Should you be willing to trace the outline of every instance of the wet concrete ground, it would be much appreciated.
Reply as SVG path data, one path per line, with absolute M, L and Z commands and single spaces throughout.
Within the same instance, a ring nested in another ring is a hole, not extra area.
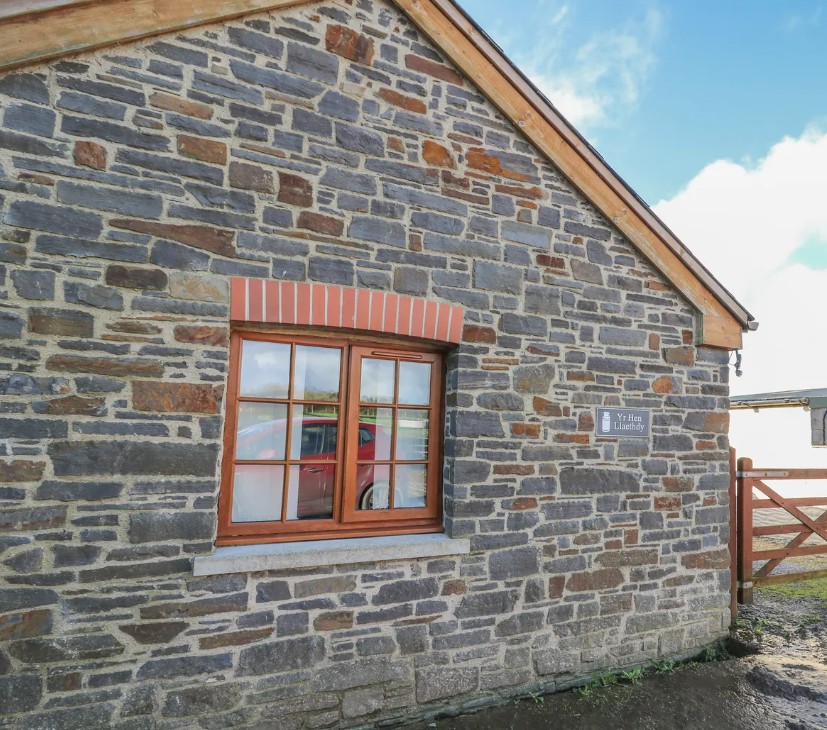
M 743 654 L 746 644 L 760 650 L 758 654 L 679 666 L 672 672 L 650 670 L 638 685 L 622 682 L 610 687 L 597 687 L 522 700 L 471 715 L 415 725 L 409 730 L 539 730 L 543 729 L 590 730 L 821 730 L 827 728 L 827 600 L 784 596 L 756 591 L 755 605 L 743 609 L 738 622 L 739 641 L 729 645 L 734 652 Z
M 774 680 L 752 661 L 741 659 L 682 670 L 671 675 L 662 674 L 648 677 L 638 686 L 624 685 L 594 691 L 587 698 L 571 692 L 547 696 L 540 701 L 530 700 L 458 718 L 444 720 L 425 726 L 445 730 L 512 730 L 550 728 L 572 730 L 669 730 L 725 729 L 774 730 L 827 728 L 827 714 L 819 719 L 817 711 L 809 722 L 800 717 L 799 708 L 785 705 L 797 705 L 797 702 L 775 702 L 753 682 L 775 687 Z

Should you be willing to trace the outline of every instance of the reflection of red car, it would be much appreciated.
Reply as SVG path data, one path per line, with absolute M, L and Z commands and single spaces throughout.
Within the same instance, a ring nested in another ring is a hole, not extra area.
M 288 517 L 294 519 L 328 518 L 332 516 L 335 473 L 335 463 L 304 463 L 290 468 L 299 472 L 298 494 L 296 494 L 293 479 L 295 472 L 289 475 Z M 309 417 L 293 421 L 291 439 L 295 445 L 300 438 L 300 460 L 304 462 L 335 462 L 338 430 L 336 418 Z M 244 429 L 237 434 L 236 461 L 261 460 L 281 460 L 286 452 L 286 419 L 278 419 L 264 422 Z M 388 473 L 386 465 L 358 464 L 357 469 L 356 491 L 360 510 L 387 507 Z M 358 462 L 375 460 L 378 445 L 380 458 L 386 459 L 389 453 L 390 435 L 375 423 L 359 422 Z M 291 458 L 296 459 L 295 449 L 291 449 Z M 374 492 L 378 503 L 374 507 Z

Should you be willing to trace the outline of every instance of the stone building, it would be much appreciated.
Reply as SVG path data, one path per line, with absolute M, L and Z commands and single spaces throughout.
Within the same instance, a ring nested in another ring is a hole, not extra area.
M 724 635 L 729 620 L 728 483 L 728 358 L 752 319 L 451 0 L 360 0 L 155 3 L 140 0 L 64 1 L 0 10 L 0 726 L 12 728 L 317 728 L 390 724 L 573 685 L 593 672 L 697 653 Z M 599 436 L 597 407 L 636 408 L 652 417 L 648 437 Z
M 767 409 L 788 408 L 802 408 L 809 413 L 810 429 L 811 434 L 810 443 L 811 447 L 822 447 L 827 446 L 827 389 L 822 388 L 741 395 L 731 399 L 731 409 L 736 410 L 752 410 L 756 412 Z

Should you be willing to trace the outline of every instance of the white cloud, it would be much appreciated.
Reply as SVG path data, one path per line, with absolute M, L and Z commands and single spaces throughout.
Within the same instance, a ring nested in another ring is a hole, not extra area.
M 820 239 L 827 241 L 827 206 L 824 201 L 827 190 L 827 133 L 812 128 L 798 138 L 786 138 L 772 147 L 767 156 L 753 165 L 721 160 L 706 166 L 674 199 L 659 202 L 654 209 L 702 261 L 748 306 L 767 311 L 763 304 L 767 296 L 777 296 L 766 287 L 770 277 L 779 275 L 787 266 L 791 255 L 809 240 Z
M 542 43 L 514 53 L 515 60 L 571 123 L 583 131 L 592 131 L 597 128 L 617 125 L 635 107 L 656 64 L 655 48 L 663 32 L 663 15 L 654 5 L 639 18 L 631 18 L 619 27 L 594 33 L 578 47 L 572 48 L 568 39 L 572 25 L 583 20 L 577 18 L 577 8 L 570 4 L 557 5 L 546 1 L 541 7 L 542 15 L 535 19 L 541 28 Z M 522 39 L 511 37 L 504 42 L 505 47 L 514 48 Z
M 782 24 L 783 29 L 789 33 L 794 33 L 804 28 L 811 28 L 817 26 L 820 21 L 822 9 L 817 7 L 813 12 L 808 15 L 802 14 L 791 14 L 786 17 Z
M 798 138 L 786 138 L 771 148 L 766 157 L 752 165 L 720 160 L 706 167 L 674 199 L 659 202 L 654 209 L 692 251 L 730 289 L 761 323 L 758 331 L 744 335 L 743 378 L 732 380 L 733 393 L 745 393 L 827 387 L 827 341 L 823 324 L 827 301 L 827 271 L 790 258 L 801 246 L 822 240 L 827 248 L 827 133 L 812 128 Z M 733 412 L 732 441 L 745 454 L 766 466 L 824 466 L 827 453 L 809 447 L 809 415 L 799 409 L 788 412 Z

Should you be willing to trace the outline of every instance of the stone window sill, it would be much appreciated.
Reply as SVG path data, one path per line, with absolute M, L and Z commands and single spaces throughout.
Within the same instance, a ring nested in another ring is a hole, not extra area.
M 443 534 L 425 534 L 327 540 L 323 541 L 218 547 L 210 555 L 194 557 L 193 573 L 196 577 L 236 573 L 247 573 L 276 570 L 323 567 L 364 562 L 369 563 L 470 554 L 470 539 L 452 539 Z

